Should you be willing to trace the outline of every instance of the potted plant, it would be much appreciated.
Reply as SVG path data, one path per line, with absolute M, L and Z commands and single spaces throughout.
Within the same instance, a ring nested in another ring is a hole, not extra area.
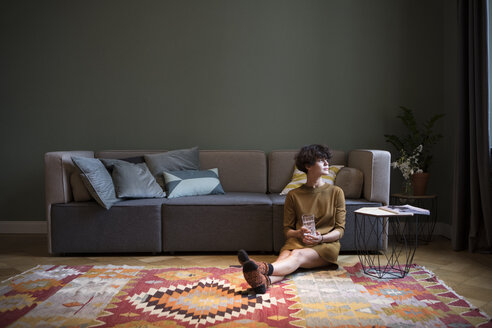
M 406 194 L 410 193 L 410 186 L 412 186 L 414 195 L 424 195 L 429 175 L 428 172 L 432 157 L 432 147 L 442 138 L 442 134 L 432 132 L 435 122 L 446 114 L 437 114 L 433 116 L 421 126 L 418 125 L 414 115 L 413 110 L 400 106 L 402 112 L 397 116 L 408 129 L 408 135 L 400 136 L 385 134 L 386 141 L 392 144 L 399 153 L 399 158 L 391 164 L 393 168 L 398 168 L 401 172 L 405 181 L 404 189 Z

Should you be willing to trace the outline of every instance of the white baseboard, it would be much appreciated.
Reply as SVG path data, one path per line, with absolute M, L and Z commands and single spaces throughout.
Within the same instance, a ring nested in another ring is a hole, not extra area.
M 0 233 L 7 233 L 11 234 L 22 233 L 47 234 L 47 221 L 0 221 Z

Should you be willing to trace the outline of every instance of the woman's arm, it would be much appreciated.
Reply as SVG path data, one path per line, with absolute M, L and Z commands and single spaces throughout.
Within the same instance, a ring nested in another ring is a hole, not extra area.
M 346 212 L 345 198 L 343 190 L 340 187 L 336 195 L 336 201 L 335 222 L 335 226 L 333 231 L 338 231 L 339 233 L 339 238 L 342 238 L 343 235 L 345 230 Z
M 290 229 L 285 232 L 286 239 L 287 238 L 295 238 L 302 239 L 305 233 L 307 233 L 311 231 L 303 226 L 301 229 L 297 230 Z
M 310 232 L 310 230 L 304 227 L 299 228 L 301 229 L 296 229 L 296 222 L 297 218 L 295 208 L 294 202 L 291 195 L 289 193 L 285 199 L 284 206 L 284 234 L 286 238 L 296 238 L 302 240 L 306 234 Z
M 298 231 L 296 228 L 296 213 L 295 209 L 294 202 L 290 193 L 286 195 L 286 198 L 284 204 L 283 226 L 284 230 L 284 234 L 286 238 L 290 238 L 294 237 L 297 238 L 296 235 L 296 231 Z

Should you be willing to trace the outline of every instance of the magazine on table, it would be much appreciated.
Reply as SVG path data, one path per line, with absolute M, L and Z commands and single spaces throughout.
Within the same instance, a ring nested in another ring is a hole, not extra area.
M 430 215 L 430 211 L 429 210 L 413 206 L 407 204 L 405 205 L 390 205 L 379 207 L 382 211 L 383 210 L 390 212 L 394 214 L 409 214 L 409 213 L 421 215 Z

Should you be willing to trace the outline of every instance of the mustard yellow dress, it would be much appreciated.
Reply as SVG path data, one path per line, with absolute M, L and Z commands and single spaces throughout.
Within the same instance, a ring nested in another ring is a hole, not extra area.
M 323 235 L 334 230 L 340 231 L 340 239 L 344 234 L 346 213 L 344 193 L 341 188 L 325 183 L 322 187 L 315 188 L 304 185 L 289 192 L 286 197 L 284 207 L 284 234 L 290 229 L 297 230 L 302 227 L 302 214 L 314 214 L 315 218 L 316 229 Z M 288 238 L 281 251 L 306 248 L 308 247 L 313 248 L 326 262 L 337 264 L 337 261 L 340 249 L 340 241 L 326 242 L 318 245 L 310 246 L 305 244 L 300 240 L 296 238 Z

